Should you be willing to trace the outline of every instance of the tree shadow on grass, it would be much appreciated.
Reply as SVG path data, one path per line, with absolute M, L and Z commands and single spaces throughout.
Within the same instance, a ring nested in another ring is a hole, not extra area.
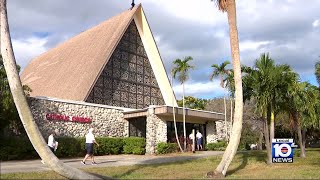
M 242 160 L 241 164 L 237 167 L 228 171 L 227 170 L 227 175 L 230 175 L 240 170 L 245 168 L 247 166 L 248 162 L 249 161 L 253 161 L 267 163 L 266 156 L 267 155 L 266 152 L 262 151 L 258 151 L 254 150 L 255 151 L 245 151 L 237 153 L 242 155 Z
M 163 157 L 147 160 L 141 162 L 137 165 L 134 166 L 134 168 L 127 171 L 119 175 L 114 176 L 114 178 L 125 178 L 125 177 L 130 175 L 136 171 L 147 167 L 151 167 L 156 168 L 165 165 L 169 165 L 167 164 L 173 165 L 177 164 L 182 165 L 190 162 L 190 161 L 202 158 L 204 157 L 199 157 L 193 156 L 195 157 L 185 156 L 179 156 L 177 157 Z

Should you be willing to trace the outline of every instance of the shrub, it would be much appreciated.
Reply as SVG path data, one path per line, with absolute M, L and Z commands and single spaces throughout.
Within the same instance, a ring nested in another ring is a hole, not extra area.
M 177 144 L 173 143 L 168 143 L 160 142 L 162 143 L 158 143 L 156 149 L 157 154 L 166 154 L 176 152 L 177 146 Z
M 123 153 L 128 154 L 133 154 L 140 155 L 145 154 L 145 147 L 146 145 L 145 138 L 135 137 L 126 137 L 128 138 L 123 138 L 123 144 L 124 142 L 123 149 Z
M 97 145 L 95 149 L 94 149 L 96 154 L 99 155 L 116 154 L 121 154 L 121 153 L 123 149 L 123 144 L 124 146 L 123 139 L 121 138 L 108 138 L 100 137 L 95 139 L 97 140 L 97 141 L 100 146 L 98 148 Z
M 130 154 L 145 154 L 145 147 L 146 143 L 144 138 L 133 137 L 121 138 L 97 137 L 96 139 L 100 146 L 94 148 L 94 153 L 97 155 L 119 154 L 123 153 Z M 38 159 L 39 155 L 37 154 L 28 138 L 14 138 L 1 138 L 0 140 L 2 144 L 0 147 L 0 160 L 10 160 L 33 159 Z M 60 138 L 55 138 L 59 143 L 59 147 L 55 153 L 57 157 L 61 158 L 70 157 L 79 157 L 84 156 L 86 152 L 85 147 L 85 138 L 58 137 Z
M 214 151 L 212 150 L 219 151 L 224 151 L 226 149 L 227 145 L 226 141 L 219 141 L 215 143 L 208 143 L 206 146 L 206 150 L 210 150 Z

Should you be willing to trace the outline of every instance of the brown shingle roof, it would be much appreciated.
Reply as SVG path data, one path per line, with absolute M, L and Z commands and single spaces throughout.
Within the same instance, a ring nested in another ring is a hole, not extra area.
M 30 96 L 43 96 L 82 101 L 84 100 L 95 82 L 98 76 L 108 61 L 121 38 L 131 21 L 136 11 L 141 5 L 137 5 L 132 10 L 128 10 L 72 38 L 56 47 L 43 54 L 31 61 L 21 74 L 21 79 L 22 83 L 28 85 L 33 90 Z

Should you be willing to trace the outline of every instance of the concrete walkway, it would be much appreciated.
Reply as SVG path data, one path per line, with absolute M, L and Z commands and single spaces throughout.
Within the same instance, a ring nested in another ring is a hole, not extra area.
M 123 166 L 127 166 L 141 164 L 156 164 L 174 162 L 180 161 L 191 160 L 202 158 L 210 157 L 211 156 L 222 155 L 224 151 L 201 151 L 194 154 L 189 153 L 178 155 L 157 155 L 159 156 L 151 155 L 118 155 L 96 156 L 94 160 L 98 163 L 93 167 L 100 167 Z M 26 160 L 22 161 L 7 161 L 1 162 L 1 174 L 9 173 L 22 172 L 27 172 L 48 171 L 51 169 L 44 164 L 42 164 L 40 160 Z M 86 161 L 88 165 L 81 164 L 82 158 L 75 158 L 71 159 L 61 159 L 64 163 L 70 166 L 77 168 L 85 168 L 92 167 L 90 159 Z

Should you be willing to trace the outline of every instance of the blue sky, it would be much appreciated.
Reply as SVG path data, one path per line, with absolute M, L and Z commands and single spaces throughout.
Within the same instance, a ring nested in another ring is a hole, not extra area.
M 173 1 L 167 0 L 135 0 L 136 4 L 141 2 L 168 73 L 173 66 L 172 62 L 176 59 L 191 55 L 194 59 L 192 63 L 196 68 L 190 72 L 190 78 L 186 84 L 186 94 L 202 98 L 210 98 L 222 96 L 225 92 L 220 86 L 217 78 L 213 81 L 208 80 L 212 71 L 211 65 L 221 63 L 226 60 L 231 60 L 228 29 L 227 15 L 218 11 L 214 3 L 209 0 L 177 0 Z M 254 0 L 243 0 L 237 1 L 237 19 L 240 43 L 241 63 L 251 67 L 261 53 L 268 53 L 279 64 L 287 63 L 300 75 L 302 80 L 317 85 L 314 74 L 314 66 L 317 60 L 320 60 L 320 15 L 319 11 L 320 1 L 316 0 L 310 0 L 306 3 L 300 0 L 266 0 L 262 1 Z M 24 68 L 33 58 L 68 39 L 84 31 L 129 8 L 131 0 L 110 0 L 106 1 L 96 0 L 89 1 L 85 0 L 70 1 L 60 0 L 9 0 L 8 5 L 8 14 L 12 39 L 17 62 Z M 176 80 L 173 87 L 177 97 L 181 99 L 182 87 Z

